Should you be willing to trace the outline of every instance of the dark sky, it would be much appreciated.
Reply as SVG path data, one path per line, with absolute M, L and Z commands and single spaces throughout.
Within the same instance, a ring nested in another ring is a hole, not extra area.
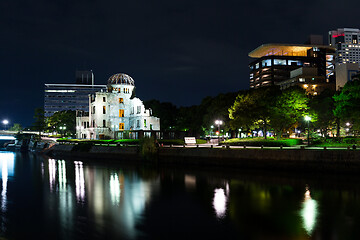
M 310 34 L 327 34 L 328 30 L 346 27 L 360 28 L 359 12 L 360 1 L 350 1 L 308 0 L 296 1 L 287 0 L 275 1 L 265 0 L 249 1 L 169 0 L 165 1 L 115 0 L 36 0 L 32 1 L 8 0 L 0 0 L 0 78 L 1 82 L 0 119 L 8 118 L 12 123 L 17 122 L 26 126 L 32 124 L 34 108 L 43 106 L 44 83 L 74 83 L 76 70 L 92 69 L 95 75 L 95 84 L 105 84 L 109 76 L 118 72 L 126 73 L 134 78 L 137 89 L 137 96 L 144 100 L 155 99 L 171 102 L 179 106 L 199 104 L 204 97 L 248 88 L 248 53 L 261 44 L 278 42 L 303 43 Z

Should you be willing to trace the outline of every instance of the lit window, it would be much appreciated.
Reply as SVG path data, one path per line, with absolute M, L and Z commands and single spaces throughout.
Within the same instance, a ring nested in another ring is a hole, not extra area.
M 144 128 L 148 127 L 147 126 L 146 119 L 144 119 Z
M 141 106 L 137 106 L 137 114 L 140 114 L 141 112 Z
M 124 117 L 124 109 L 119 109 L 119 117 Z
M 119 123 L 119 131 L 123 131 L 124 129 L 124 123 Z
M 119 103 L 123 103 L 123 98 L 119 98 Z
M 103 114 L 106 114 L 106 106 L 103 106 Z

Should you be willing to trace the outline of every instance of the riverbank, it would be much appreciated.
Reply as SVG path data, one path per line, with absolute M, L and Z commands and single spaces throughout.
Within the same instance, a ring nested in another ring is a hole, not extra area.
M 89 149 L 84 150 L 78 149 L 73 145 L 55 145 L 54 147 L 46 151 L 45 154 L 51 157 L 78 159 L 85 160 L 89 159 L 104 160 L 111 160 L 132 163 L 141 163 L 167 165 L 197 166 L 202 167 L 230 168 L 253 169 L 260 169 L 286 171 L 294 171 L 331 172 L 350 172 L 355 173 L 360 172 L 360 151 L 341 149 L 336 150 L 312 149 L 259 149 L 239 148 L 208 148 L 164 147 L 159 148 L 157 154 L 151 158 L 143 158 L 140 154 L 138 147 L 134 146 L 124 147 L 93 146 Z

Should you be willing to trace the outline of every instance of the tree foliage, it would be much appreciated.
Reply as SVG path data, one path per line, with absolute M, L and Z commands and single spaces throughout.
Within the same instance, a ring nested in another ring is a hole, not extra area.
M 351 122 L 353 128 L 357 133 L 360 129 L 360 103 L 359 105 L 360 99 L 360 81 L 352 81 L 346 83 L 344 87 L 339 94 L 335 94 L 333 98 L 335 102 L 335 108 L 333 112 L 335 117 L 339 118 L 343 122 L 347 121 Z
M 51 116 L 47 118 L 47 123 L 48 131 L 54 131 L 62 133 L 66 135 L 74 135 L 76 132 L 76 112 L 71 110 L 64 110 L 66 111 L 62 111 L 56 112 Z M 60 127 L 66 127 L 66 129 L 60 129 Z

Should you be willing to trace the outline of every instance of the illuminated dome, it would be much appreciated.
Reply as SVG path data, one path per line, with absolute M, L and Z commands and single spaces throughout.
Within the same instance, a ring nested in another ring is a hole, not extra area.
M 128 75 L 123 73 L 119 73 L 111 76 L 108 80 L 108 84 L 116 84 L 129 85 L 134 86 L 134 80 Z

